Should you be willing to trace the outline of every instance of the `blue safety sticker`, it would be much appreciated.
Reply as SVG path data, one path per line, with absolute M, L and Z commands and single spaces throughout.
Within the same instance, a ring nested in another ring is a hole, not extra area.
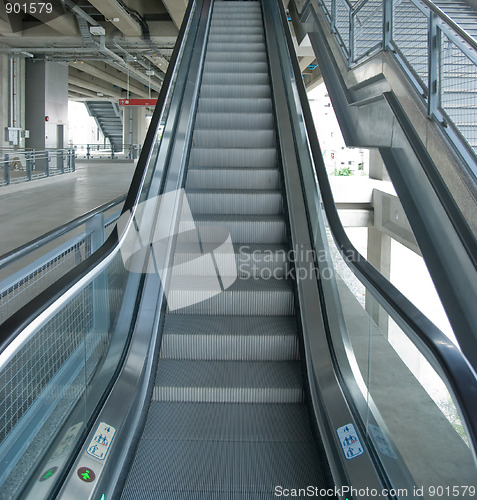
M 353 424 L 350 423 L 341 427 L 337 429 L 338 436 L 345 458 L 349 460 L 356 458 L 364 453 L 364 448 L 360 440 Z
M 87 453 L 98 459 L 103 460 L 105 459 L 110 447 L 116 432 L 115 428 L 101 421 L 87 449 Z

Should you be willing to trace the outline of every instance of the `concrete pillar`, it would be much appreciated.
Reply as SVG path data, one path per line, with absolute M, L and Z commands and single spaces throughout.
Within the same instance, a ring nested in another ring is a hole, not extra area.
M 0 141 L 1 147 L 16 148 L 25 148 L 25 143 L 25 59 L 19 56 L 13 57 L 6 54 L 0 54 L 0 124 L 2 131 Z
M 368 261 L 385 277 L 389 280 L 391 267 L 391 237 L 381 231 L 375 227 L 368 227 L 367 256 Z M 385 310 L 381 307 L 370 293 L 366 292 L 365 303 L 367 312 L 379 328 L 382 333 L 387 337 L 389 329 L 389 317 Z M 390 180 L 385 168 L 380 154 L 378 150 L 370 150 L 370 178 L 382 180 Z M 374 220 L 381 220 L 381 218 L 375 214 Z
M 66 64 L 47 61 L 38 62 L 26 61 L 26 127 L 29 131 L 29 137 L 26 141 L 26 147 L 39 149 L 54 148 L 62 148 L 66 144 L 68 120 L 68 68 Z
M 146 108 L 141 106 L 125 106 L 123 113 L 123 143 L 128 145 L 131 144 L 143 144 L 146 136 Z
M 389 280 L 390 276 L 391 258 L 391 238 L 385 234 L 373 227 L 369 227 L 368 232 L 367 259 L 381 274 Z M 386 337 L 389 329 L 389 318 L 387 312 L 381 307 L 370 293 L 366 292 L 365 300 L 366 310 L 375 323 Z
M 372 179 L 390 181 L 390 178 L 382 160 L 380 153 L 377 149 L 369 149 L 369 177 Z
M 10 146 L 7 140 L 7 129 L 9 125 L 9 59 L 7 54 L 0 54 L 0 116 L 1 132 L 0 143 L 2 148 Z

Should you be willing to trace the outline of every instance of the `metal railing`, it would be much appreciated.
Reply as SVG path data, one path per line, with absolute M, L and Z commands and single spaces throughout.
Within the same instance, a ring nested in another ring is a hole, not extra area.
M 70 148 L 64 149 L 0 149 L 0 186 L 18 183 L 75 171 L 75 157 L 74 150 Z
M 142 148 L 142 144 L 117 144 L 113 145 L 109 144 L 74 144 L 74 150 L 77 159 L 111 159 L 122 158 L 132 160 L 136 160 L 140 155 Z
M 474 159 L 477 154 L 477 55 L 477 42 L 429 0 L 360 0 L 354 3 L 349 0 L 316 0 L 324 12 L 333 33 L 350 67 L 362 62 L 382 50 L 388 50 L 393 54 L 427 105 L 428 114 L 438 121 L 465 159 L 470 157 Z
M 32 300 L 59 278 L 89 257 L 105 240 L 111 231 L 120 214 L 121 208 L 127 195 L 123 195 L 30 242 L 0 257 L 0 324 L 26 304 Z

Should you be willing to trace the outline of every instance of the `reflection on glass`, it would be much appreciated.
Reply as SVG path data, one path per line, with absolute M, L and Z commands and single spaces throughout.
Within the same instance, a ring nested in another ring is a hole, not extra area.
M 328 237 L 345 324 L 361 375 L 366 385 L 366 396 L 367 406 L 361 415 L 366 425 L 368 438 L 372 441 L 392 479 L 393 471 L 399 463 L 400 475 L 408 475 L 415 485 L 424 487 L 424 498 L 429 498 L 430 486 L 452 487 L 459 484 L 475 485 L 477 476 L 474 462 L 456 406 L 443 381 L 401 328 L 392 320 L 372 295 L 352 273 L 342 258 L 331 237 Z

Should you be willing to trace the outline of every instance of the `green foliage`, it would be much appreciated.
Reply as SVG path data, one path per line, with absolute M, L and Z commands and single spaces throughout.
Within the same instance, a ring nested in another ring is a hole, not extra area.
M 338 176 L 349 176 L 353 175 L 353 171 L 348 167 L 343 167 L 339 170 L 335 168 L 333 175 Z

